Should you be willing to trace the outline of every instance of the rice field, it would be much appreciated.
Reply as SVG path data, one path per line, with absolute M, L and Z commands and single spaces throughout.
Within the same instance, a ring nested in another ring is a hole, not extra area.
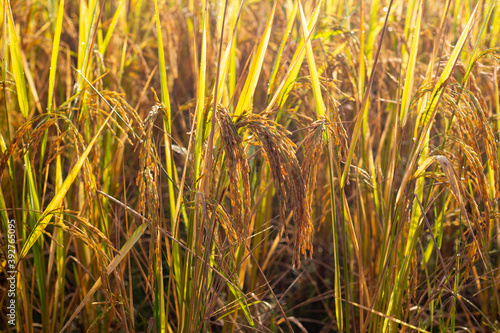
M 496 0 L 325 0 L 315 1 L 293 0 L 72 0 L 0 0 L 0 53 L 1 61 L 0 120 L 0 332 L 500 332 L 500 46 L 500 2 Z

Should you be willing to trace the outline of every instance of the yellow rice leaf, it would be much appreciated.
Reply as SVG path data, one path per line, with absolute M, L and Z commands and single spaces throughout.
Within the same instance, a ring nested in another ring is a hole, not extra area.
M 309 34 L 305 40 L 301 40 L 292 58 L 291 62 L 285 75 L 282 79 L 280 84 L 266 108 L 267 109 L 262 112 L 266 112 L 272 109 L 277 102 L 280 108 L 285 103 L 293 85 L 297 77 L 303 62 L 306 52 L 305 42 L 311 38 L 311 34 Z M 310 19 L 307 28 L 308 31 L 311 31 L 315 26 L 319 16 L 320 7 L 316 6 Z
M 244 86 L 238 102 L 237 106 L 235 110 L 235 115 L 241 115 L 243 111 L 247 110 L 251 108 L 252 99 L 256 88 L 264 60 L 265 55 L 270 38 L 272 25 L 276 8 L 278 2 L 276 1 L 273 7 L 266 27 L 264 33 L 255 53 L 250 66 L 249 73 Z
M 29 110 L 28 97 L 26 89 L 25 80 L 19 42 L 15 28 L 12 14 L 10 5 L 10 1 L 8 1 L 7 17 L 8 25 L 8 34 L 13 74 L 15 79 L 17 95 L 21 112 L 24 118 L 27 118 L 29 114 Z
M 319 80 L 318 71 L 317 71 L 313 53 L 311 43 L 309 38 L 306 43 L 306 52 L 308 61 L 312 87 L 317 111 L 317 116 L 324 116 L 326 109 L 321 93 L 321 88 Z M 302 6 L 299 1 L 299 5 L 302 29 L 305 40 L 309 34 L 309 33 L 304 13 Z M 321 1 L 318 1 L 317 7 L 321 6 Z

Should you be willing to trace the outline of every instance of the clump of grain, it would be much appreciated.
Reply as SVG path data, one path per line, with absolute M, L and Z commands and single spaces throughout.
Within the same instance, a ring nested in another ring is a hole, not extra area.
M 324 116 L 322 116 L 310 125 L 308 132 L 302 143 L 304 151 L 307 154 L 304 158 L 301 166 L 303 178 L 306 182 L 307 188 L 307 197 L 310 203 L 312 200 L 312 195 L 316 186 L 316 182 L 318 165 L 320 165 L 323 148 L 324 139 L 330 138 L 334 140 L 336 145 L 339 146 L 338 153 L 338 157 L 342 159 L 342 154 L 347 153 L 347 134 L 340 121 L 332 122 Z
M 249 167 L 243 147 L 242 140 L 238 134 L 238 130 L 232 121 L 227 109 L 220 106 L 216 113 L 216 118 L 220 128 L 221 138 L 225 153 L 225 160 L 227 165 L 226 169 L 229 177 L 230 185 L 230 197 L 233 210 L 233 216 L 237 237 L 239 242 L 243 241 L 247 236 L 250 217 L 250 210 L 251 202 L 249 173 L 250 173 Z M 239 188 L 241 180 L 243 191 L 243 203 L 241 199 L 241 194 Z M 228 231 L 227 225 L 225 227 L 226 231 Z
M 0 159 L 0 177 L 1 177 L 9 159 L 16 154 L 21 159 L 28 151 L 29 148 L 34 152 L 31 156 L 31 163 L 33 164 L 36 153 L 41 139 L 47 130 L 56 123 L 57 118 L 44 115 L 35 117 L 25 123 L 20 127 L 19 127 L 10 143 Z M 32 132 L 33 125 L 35 127 Z
M 150 262 L 154 262 L 154 258 L 158 258 L 160 251 L 160 242 L 158 230 L 159 224 L 159 202 L 158 191 L 156 181 L 159 170 L 155 159 L 156 154 L 152 137 L 154 123 L 162 107 L 161 104 L 157 104 L 152 107 L 143 124 L 144 132 L 139 154 L 139 173 L 135 182 L 139 187 L 139 207 L 138 212 L 143 215 L 147 216 L 150 225 L 151 235 L 149 258 Z M 149 265 L 148 272 L 149 281 L 151 284 L 153 277 L 153 265 Z
M 291 133 L 280 125 L 262 115 L 256 114 L 244 114 L 236 121 L 236 128 L 249 130 L 253 136 L 254 142 L 261 146 L 264 153 L 264 157 L 268 161 L 276 192 L 279 198 L 280 214 L 280 225 L 282 234 L 285 228 L 285 222 L 287 199 L 288 197 L 293 211 L 293 219 L 295 224 L 294 247 L 294 255 L 293 264 L 300 267 L 300 254 L 307 256 L 307 252 L 312 255 L 313 247 L 312 243 L 313 237 L 313 228 L 310 216 L 310 206 L 307 197 L 306 185 L 302 175 L 301 169 L 295 153 L 296 146 L 287 136 Z

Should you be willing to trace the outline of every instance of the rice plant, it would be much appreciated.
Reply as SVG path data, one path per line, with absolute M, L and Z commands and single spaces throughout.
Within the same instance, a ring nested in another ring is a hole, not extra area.
M 0 185 L 0 331 L 12 332 L 500 332 L 500 80 L 500 3 L 496 0 L 374 0 L 370 1 L 232 0 L 217 1 L 169 0 L 43 0 L 1 1 Z

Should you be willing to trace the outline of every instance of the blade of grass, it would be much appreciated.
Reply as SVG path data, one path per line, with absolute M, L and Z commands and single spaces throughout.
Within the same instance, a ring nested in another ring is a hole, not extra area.
M 405 80 L 402 97 L 400 117 L 401 122 L 401 126 L 404 127 L 406 123 L 410 105 L 411 95 L 413 88 L 415 68 L 418 50 L 419 41 L 421 25 L 423 13 L 423 7 L 425 1 L 421 0 L 418 12 L 418 17 L 414 28 L 412 34 L 410 51 L 410 55 L 407 66 Z
M 21 55 L 21 51 L 18 37 L 15 29 L 10 2 L 11 1 L 6 1 L 7 6 L 6 10 L 7 16 L 7 21 L 9 45 L 10 49 L 12 70 L 16 84 L 16 88 L 19 105 L 20 110 L 24 118 L 28 118 L 29 112 L 29 101 L 28 97 L 25 83 L 25 79 Z
M 234 112 L 237 117 L 245 111 L 251 109 L 252 105 L 252 101 L 261 71 L 270 37 L 275 13 L 278 1 L 275 1 L 269 18 L 260 42 L 253 56 L 253 58 L 246 81 Z
M 326 108 L 321 94 L 321 89 L 319 81 L 318 73 L 316 67 L 310 39 L 308 41 L 307 37 L 309 33 L 303 9 L 300 0 L 298 0 L 299 7 L 302 26 L 303 38 L 307 40 L 306 44 L 306 51 L 309 67 L 309 71 L 311 76 L 311 80 L 313 91 L 316 107 L 318 117 L 325 115 Z M 321 4 L 321 0 L 316 4 L 317 8 L 319 8 Z
M 118 2 L 118 6 L 113 16 L 109 27 L 105 37 L 101 45 L 99 45 L 99 52 L 102 56 L 103 55 L 105 54 L 114 31 L 121 12 L 123 5 L 127 2 L 123 0 L 122 0 Z
M 291 12 L 286 25 L 285 32 L 276 56 L 273 67 L 270 77 L 268 85 L 268 89 L 267 93 L 270 95 L 275 85 L 275 81 L 280 68 L 281 57 L 282 57 L 286 43 L 291 32 L 294 24 L 295 19 L 297 15 L 298 7 L 298 1 L 294 1 L 293 8 L 292 6 Z
M 200 64 L 198 82 L 197 101 L 195 114 L 196 116 L 196 138 L 195 153 L 194 178 L 197 179 L 199 178 L 202 150 L 202 146 L 204 139 L 205 127 L 206 123 L 203 117 L 203 112 L 205 105 L 205 93 L 206 71 L 207 47 L 207 35 L 208 7 L 205 0 L 203 7 L 202 32 L 202 36 L 200 58 Z
M 164 136 L 165 152 L 167 176 L 169 177 L 168 186 L 169 199 L 170 219 L 172 226 L 172 230 L 177 230 L 176 219 L 176 209 L 174 183 L 177 178 L 174 172 L 175 168 L 172 151 L 171 132 L 171 109 L 165 61 L 164 47 L 161 26 L 159 9 L 157 0 L 154 1 L 155 11 L 155 16 L 158 45 L 158 52 L 161 92 L 161 101 L 164 107 L 163 123 L 164 127 Z M 162 310 L 156 313 L 160 316 L 156 321 L 162 325 L 159 329 L 163 332 L 166 327 L 165 301 L 163 293 L 155 301 L 155 306 Z M 174 260 L 180 263 L 179 252 L 174 243 Z M 157 278 L 161 284 L 160 289 L 163 289 L 163 272 L 159 271 Z M 180 269 L 174 269 L 177 281 L 180 281 Z M 161 262 L 161 257 L 157 259 Z
M 64 0 L 60 0 L 58 8 L 54 34 L 52 46 L 52 52 L 50 65 L 49 76 L 48 96 L 47 103 L 47 111 L 51 112 L 53 97 L 55 82 L 55 78 L 57 70 L 58 56 L 59 50 L 60 40 L 62 29 L 63 18 L 64 12 Z
M 274 108 L 277 103 L 280 108 L 285 104 L 292 89 L 295 81 L 298 75 L 303 62 L 303 60 L 306 55 L 306 44 L 310 39 L 313 33 L 309 33 L 306 39 L 301 40 L 293 56 L 289 67 L 283 78 L 281 79 L 281 83 L 278 87 L 263 113 L 267 113 Z M 312 32 L 317 22 L 321 8 L 317 5 L 312 14 L 307 27 L 308 31 Z M 298 0 L 296 0 L 297 4 Z

